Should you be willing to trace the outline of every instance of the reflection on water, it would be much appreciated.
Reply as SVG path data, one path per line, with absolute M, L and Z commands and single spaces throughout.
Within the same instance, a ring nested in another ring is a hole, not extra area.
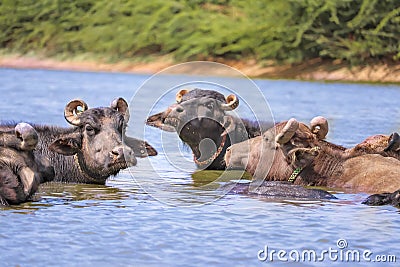
M 79 207 L 94 206 L 104 201 L 113 201 L 129 199 L 133 196 L 139 197 L 138 189 L 132 188 L 120 188 L 112 186 L 95 185 L 85 184 L 70 184 L 64 183 L 50 182 L 41 185 L 37 193 L 33 197 L 33 202 L 24 203 L 20 205 L 15 205 L 8 207 L 1 207 L 5 210 L 14 210 L 18 213 L 30 212 L 41 208 L 59 205 L 71 205 L 74 207 Z M 143 194 L 142 199 L 149 197 Z
M 250 174 L 244 171 L 236 170 L 225 171 L 209 170 L 203 170 L 199 171 L 195 171 L 191 176 L 193 182 L 192 186 L 197 187 L 211 186 L 214 188 L 218 187 L 221 183 L 228 182 L 233 180 L 238 181 L 242 179 L 247 180 L 251 180 L 252 178 Z
M 338 200 L 314 201 L 273 200 L 258 197 L 229 194 L 218 188 L 231 180 L 245 182 L 250 178 L 247 173 L 227 172 L 196 171 L 190 152 L 183 149 L 175 134 L 164 134 L 160 141 L 160 130 L 147 127 L 144 136 L 159 152 L 164 145 L 171 149 L 167 155 L 162 153 L 150 159 L 138 159 L 138 165 L 110 178 L 105 186 L 50 183 L 43 185 L 37 195 L 38 201 L 16 206 L 0 208 L 0 247 L 4 253 L 0 254 L 1 266 L 179 266 L 254 266 L 262 263 L 257 260 L 257 252 L 267 245 L 272 249 L 321 249 L 336 248 L 337 239 L 346 239 L 349 249 L 370 249 L 375 254 L 394 254 L 400 257 L 400 250 L 397 245 L 400 231 L 399 209 L 392 207 L 368 207 L 360 204 L 366 194 L 345 194 L 339 191 L 334 192 Z M 316 115 L 326 116 L 330 122 L 329 141 L 349 146 L 360 142 L 369 135 L 399 130 L 400 98 L 400 87 L 383 85 L 335 84 L 258 80 L 257 83 L 266 97 L 277 121 L 285 120 L 291 117 L 306 122 Z M 91 106 L 108 106 L 111 100 L 120 96 L 129 100 L 147 76 L 140 75 L 0 69 L 1 94 L 7 97 L 0 109 L 0 120 L 26 121 L 36 123 L 49 123 L 66 126 L 63 114 L 65 103 L 74 98 L 82 98 Z M 297 262 L 294 266 L 328 265 L 343 266 L 341 261 L 320 264 L 312 262 Z M 141 134 L 143 124 L 129 125 Z M 221 77 L 221 84 L 226 79 L 233 84 L 241 84 L 237 81 Z M 152 94 L 163 88 L 160 83 Z M 284 262 L 275 261 L 274 265 L 284 265 Z M 166 99 L 165 104 L 172 103 L 173 99 Z M 366 266 L 365 262 L 350 264 Z M 173 164 L 179 158 L 179 164 Z
M 68 201 L 76 201 L 93 199 L 98 200 L 106 200 L 123 199 L 128 197 L 128 192 L 124 192 L 117 188 L 113 187 L 97 185 L 77 184 L 53 183 L 47 183 L 41 187 L 37 195 L 43 200 L 50 202 L 53 200 Z

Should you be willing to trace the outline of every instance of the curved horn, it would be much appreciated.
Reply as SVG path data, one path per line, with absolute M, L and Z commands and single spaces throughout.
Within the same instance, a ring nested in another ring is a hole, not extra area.
M 111 104 L 110 107 L 115 110 L 122 114 L 123 114 L 125 123 L 127 123 L 129 120 L 130 114 L 129 116 L 129 111 L 128 104 L 123 98 L 119 97 L 119 98 L 114 99 Z
M 87 104 L 82 100 L 77 99 L 70 101 L 66 106 L 64 112 L 64 116 L 68 123 L 77 126 L 80 124 L 80 120 L 79 116 L 80 114 L 88 109 L 88 108 Z M 77 108 L 80 107 L 80 109 Z
M 176 102 L 179 103 L 182 101 L 182 97 L 190 91 L 190 90 L 187 89 L 183 89 L 179 91 L 176 95 Z
M 299 127 L 299 123 L 296 119 L 292 118 L 286 123 L 286 124 L 280 133 L 276 136 L 275 141 L 280 144 L 284 144 L 288 142 L 294 135 L 296 131 Z
M 231 94 L 226 97 L 226 104 L 222 104 L 221 107 L 223 110 L 227 110 L 229 111 L 233 110 L 238 107 L 239 103 L 239 100 L 237 96 L 233 94 Z
M 318 139 L 324 139 L 326 136 L 329 130 L 328 123 L 327 119 L 321 116 L 317 116 L 311 120 L 310 125 L 311 131 L 316 135 Z

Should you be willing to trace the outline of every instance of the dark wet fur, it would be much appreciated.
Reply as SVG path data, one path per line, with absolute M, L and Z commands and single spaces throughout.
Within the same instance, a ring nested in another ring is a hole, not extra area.
M 207 97 L 215 99 L 221 102 L 225 102 L 225 96 L 222 94 L 216 91 L 212 90 L 207 90 L 201 89 L 195 88 L 197 89 L 190 90 L 187 94 L 183 95 L 181 102 L 181 103 L 191 99 L 205 97 Z
M 391 205 L 400 208 L 400 190 L 397 190 L 396 192 L 390 193 L 375 194 L 371 195 L 366 199 L 361 203 L 363 204 L 373 206 Z
M 36 143 L 27 149 L 20 150 L 18 147 L 13 147 L 15 143 L 10 144 L 6 141 L 0 148 L 0 205 L 17 204 L 24 202 L 29 201 L 38 188 L 39 184 L 52 180 L 54 177 L 54 170 L 52 166 L 40 156 L 35 156 L 32 151 L 35 147 Z M 5 132 L 15 133 L 15 127 L 17 123 L 13 122 L 8 122 L 0 125 L 0 131 Z M 29 182 L 29 188 L 25 188 L 22 176 L 25 175 L 27 170 L 29 170 L 33 176 L 31 182 Z M 23 140 L 21 136 L 21 143 Z
M 336 199 L 336 197 L 326 191 L 318 189 L 309 189 L 299 185 L 295 185 L 291 183 L 287 182 L 271 181 L 265 181 L 261 183 L 256 182 L 248 183 L 239 183 L 235 184 L 229 183 L 220 188 L 223 190 L 229 190 L 230 188 L 230 193 L 234 194 L 238 194 L 251 195 L 269 198 L 274 199 L 292 199 L 323 200 Z

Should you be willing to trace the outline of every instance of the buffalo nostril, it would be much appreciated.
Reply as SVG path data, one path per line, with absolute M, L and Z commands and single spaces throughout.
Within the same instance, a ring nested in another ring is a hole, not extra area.
M 123 148 L 116 148 L 117 149 L 113 149 L 111 152 L 112 157 L 116 160 L 118 160 L 124 158 L 124 153 Z

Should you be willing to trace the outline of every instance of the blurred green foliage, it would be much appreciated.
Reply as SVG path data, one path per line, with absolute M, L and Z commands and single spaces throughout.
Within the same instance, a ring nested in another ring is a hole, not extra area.
M 317 57 L 346 60 L 355 65 L 373 59 L 400 59 L 400 0 L 216 0 L 76 0 L 0 0 L 0 48 L 22 54 L 32 52 L 42 53 L 48 56 L 63 55 L 77 55 L 87 53 L 114 59 L 128 59 L 146 55 L 161 55 L 170 54 L 178 60 L 209 59 L 218 57 L 233 59 L 253 58 L 259 60 L 272 60 L 288 62 L 298 62 Z

